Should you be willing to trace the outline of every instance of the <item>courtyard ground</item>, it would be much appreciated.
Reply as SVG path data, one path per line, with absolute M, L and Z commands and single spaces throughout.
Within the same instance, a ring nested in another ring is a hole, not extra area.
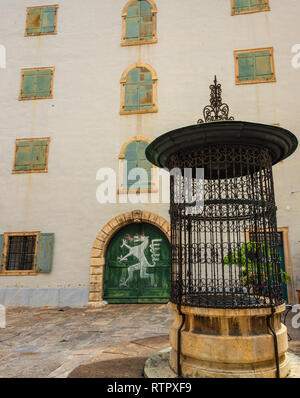
M 173 317 L 167 305 L 155 304 L 106 305 L 98 309 L 76 308 L 21 308 L 7 309 L 6 319 L 7 324 L 5 329 L 0 329 L 0 377 L 25 377 L 30 378 L 51 377 L 98 377 L 103 378 L 114 377 L 142 377 L 143 366 L 147 358 L 157 351 L 169 346 L 168 339 L 169 326 Z M 291 328 L 291 317 L 296 314 L 289 313 L 287 317 L 287 323 L 288 331 L 292 339 L 289 343 L 289 351 L 300 356 L 300 328 Z

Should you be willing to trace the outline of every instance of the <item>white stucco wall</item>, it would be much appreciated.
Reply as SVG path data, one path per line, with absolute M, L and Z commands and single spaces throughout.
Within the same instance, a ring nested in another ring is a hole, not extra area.
M 196 122 L 209 99 L 209 88 L 215 73 L 222 85 L 224 102 L 230 104 L 230 112 L 236 119 L 268 123 L 279 123 L 300 137 L 300 120 L 298 90 L 300 83 L 300 70 L 293 69 L 291 48 L 298 40 L 300 5 L 299 0 L 270 0 L 271 11 L 231 17 L 230 0 L 212 0 L 205 2 L 197 0 L 156 0 L 157 12 L 158 44 L 121 47 L 121 15 L 125 0 L 59 0 L 57 35 L 24 38 L 26 7 L 53 4 L 43 0 L 0 0 L 0 39 L 7 52 L 6 69 L 0 69 L 0 174 L 1 182 L 0 233 L 12 231 L 28 231 L 55 232 L 55 241 L 53 269 L 51 273 L 35 276 L 0 276 L 0 288 L 88 288 L 90 253 L 96 235 L 107 222 L 118 214 L 135 209 L 144 209 L 168 218 L 168 205 L 126 204 L 114 204 L 100 205 L 96 200 L 96 172 L 101 167 L 110 167 L 118 171 L 118 155 L 124 142 L 137 135 L 142 135 L 152 139 L 169 130 Z M 279 226 L 288 226 L 296 287 L 300 289 L 300 191 L 299 171 L 300 157 L 299 152 L 274 167 Z M 158 73 L 158 114 L 120 115 L 120 79 L 124 69 L 136 61 L 150 64 Z M 236 86 L 233 51 L 239 49 L 261 48 L 274 46 L 276 83 Z M 49 157 L 49 173 L 23 174 L 12 174 L 15 138 L 45 137 L 51 137 Z M 53 100 L 18 101 L 21 68 L 55 66 Z

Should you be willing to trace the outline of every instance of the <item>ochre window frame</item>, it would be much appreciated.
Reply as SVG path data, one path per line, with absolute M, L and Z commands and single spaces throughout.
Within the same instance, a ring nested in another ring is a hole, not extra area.
M 294 303 L 295 301 L 294 287 L 293 268 L 290 252 L 289 235 L 289 229 L 286 225 L 286 227 L 277 227 L 277 233 L 282 233 L 283 248 L 284 254 L 285 272 L 290 276 L 291 280 L 291 281 L 287 282 L 287 286 L 288 300 L 289 303 Z M 245 231 L 245 240 L 247 244 L 250 240 L 250 231 L 253 229 L 247 228 Z M 268 228 L 266 231 L 268 232 Z
M 59 7 L 58 3 L 54 5 L 47 5 L 37 6 L 27 7 L 26 10 L 26 21 L 24 37 L 38 36 L 45 35 L 50 35 L 57 34 L 57 16 L 58 12 L 57 11 Z M 29 11 L 30 9 L 45 8 L 52 8 L 50 7 L 55 7 L 56 9 L 54 27 L 54 31 L 52 32 L 47 32 L 31 33 L 27 33 L 28 26 L 29 20 Z
M 122 35 L 121 46 L 125 46 L 140 45 L 157 43 L 157 16 L 156 18 L 157 11 L 157 7 L 153 0 L 147 0 L 147 2 L 151 4 L 152 8 L 152 26 L 153 38 L 149 40 L 143 40 L 129 41 L 131 42 L 126 41 L 126 26 L 127 10 L 130 5 L 134 0 L 129 0 L 125 5 L 122 12 Z
M 235 68 L 235 84 L 238 85 L 250 84 L 267 83 L 271 83 L 276 82 L 275 70 L 274 61 L 274 47 L 265 47 L 263 48 L 248 49 L 240 50 L 235 50 L 234 52 Z M 239 78 L 239 70 L 238 55 L 244 53 L 261 52 L 266 51 L 270 51 L 270 58 L 271 72 L 273 77 L 271 79 L 265 80 L 266 79 L 254 80 L 240 81 Z
M 53 86 L 55 67 L 53 66 L 49 67 L 45 67 L 27 68 L 22 68 L 21 71 L 21 80 L 20 87 L 19 98 L 18 96 L 19 101 L 33 100 L 40 99 L 52 99 L 53 97 Z M 51 78 L 50 95 L 46 97 L 43 96 L 39 97 L 29 97 L 23 98 L 22 96 L 22 92 L 24 76 L 24 72 L 27 71 L 44 70 L 42 69 L 46 69 L 51 70 Z
M 158 111 L 157 100 L 157 82 L 158 78 L 157 74 L 153 68 L 153 67 L 148 64 L 140 62 L 138 62 L 133 64 L 126 68 L 122 75 L 120 82 L 121 84 L 121 104 L 120 115 L 140 114 L 145 113 L 157 113 Z M 125 106 L 125 87 L 127 74 L 133 69 L 137 68 L 138 67 L 143 67 L 149 70 L 152 74 L 152 91 L 153 107 L 152 109 L 134 110 L 124 110 Z
M 157 180 L 157 170 L 156 166 L 152 165 L 151 174 L 151 188 L 144 188 L 137 190 L 124 188 L 124 169 L 125 151 L 128 145 L 133 142 L 138 141 L 144 141 L 150 144 L 151 140 L 143 136 L 135 136 L 123 144 L 119 156 L 119 187 L 116 194 L 125 194 L 136 193 L 134 194 L 143 193 L 158 193 Z
M 33 173 L 47 173 L 48 171 L 48 163 L 49 151 L 50 141 L 50 137 L 44 137 L 40 138 L 26 138 L 16 139 L 15 142 L 15 147 L 14 160 L 13 165 L 12 174 L 16 174 Z M 34 169 L 28 170 L 16 170 L 17 150 L 17 143 L 21 141 L 41 141 L 39 140 L 47 141 L 46 162 L 46 164 L 45 169 L 35 170 Z
M 261 12 L 270 11 L 270 7 L 269 0 L 265 0 L 266 4 L 267 3 L 265 8 L 264 9 L 256 10 L 248 10 L 240 12 L 235 12 L 235 7 L 234 0 L 231 0 L 231 14 L 232 16 L 248 14 L 253 13 Z
M 35 231 L 31 232 L 4 232 L 4 239 L 3 252 L 1 260 L 1 268 L 0 275 L 3 276 L 30 276 L 28 275 L 34 276 L 38 274 L 36 271 L 36 261 L 37 257 L 38 243 L 40 232 L 41 231 Z M 36 235 L 35 248 L 33 266 L 32 270 L 11 270 L 13 271 L 6 270 L 6 264 L 8 252 L 8 238 L 11 236 L 29 236 L 32 235 Z

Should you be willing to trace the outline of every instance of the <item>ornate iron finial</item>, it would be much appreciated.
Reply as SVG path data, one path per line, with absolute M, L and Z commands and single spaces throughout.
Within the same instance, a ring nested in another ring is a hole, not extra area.
M 222 99 L 221 94 L 222 93 L 221 84 L 217 83 L 217 79 L 215 74 L 214 84 L 210 85 L 209 87 L 211 91 L 210 100 L 210 105 L 205 106 L 203 110 L 204 121 L 201 119 L 198 120 L 197 123 L 201 123 L 205 122 L 221 120 L 234 120 L 234 117 L 228 117 L 229 111 L 229 107 L 226 103 L 222 103 Z

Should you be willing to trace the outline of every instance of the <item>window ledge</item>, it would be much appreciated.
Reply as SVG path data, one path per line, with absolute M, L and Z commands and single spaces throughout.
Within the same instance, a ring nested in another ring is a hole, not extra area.
M 12 174 L 16 174 L 33 173 L 48 173 L 48 169 L 43 169 L 41 170 L 12 170 Z
M 274 76 L 272 79 L 266 80 L 265 79 L 257 80 L 241 81 L 237 79 L 236 81 L 236 85 L 252 84 L 263 83 L 269 83 L 276 82 L 276 78 Z
M 149 44 L 153 44 L 158 42 L 157 38 L 152 38 L 154 39 L 145 40 L 141 40 L 133 41 L 129 42 L 125 40 L 122 40 L 121 45 L 122 46 L 127 46 L 140 45 Z
M 158 111 L 158 110 L 155 106 L 153 109 L 137 110 L 128 111 L 122 110 L 120 111 L 120 115 L 138 114 L 149 113 L 157 113 Z
M 30 97 L 24 98 L 20 96 L 19 96 L 18 100 L 21 101 L 31 100 L 42 99 L 52 99 L 53 97 L 52 93 L 50 96 L 44 97 Z
M 0 276 L 34 276 L 38 275 L 38 273 L 34 271 L 2 271 L 1 273 L 0 271 Z
M 151 193 L 156 193 L 158 192 L 157 188 L 139 189 L 133 190 L 129 189 L 129 190 L 122 188 L 121 188 L 117 190 L 117 194 L 134 194 Z

